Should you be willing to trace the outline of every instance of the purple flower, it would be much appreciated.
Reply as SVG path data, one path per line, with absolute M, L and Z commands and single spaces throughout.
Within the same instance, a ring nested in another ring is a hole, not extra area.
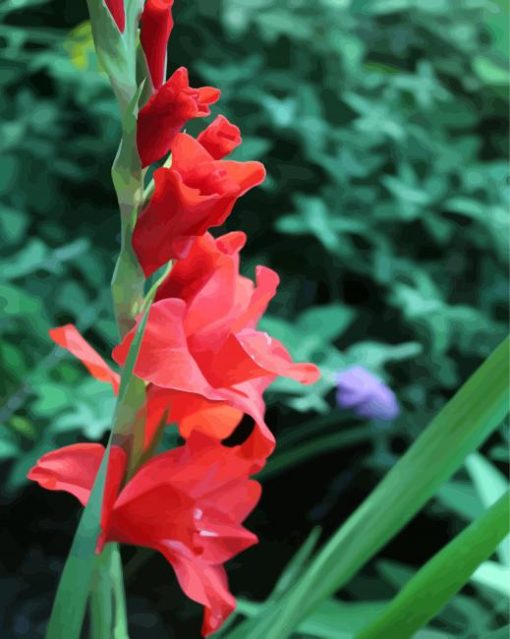
M 336 381 L 337 391 L 336 396 L 337 404 L 340 408 L 351 409 L 357 416 L 368 419 L 389 420 L 395 419 L 399 414 L 400 410 L 398 402 L 394 393 L 382 380 L 361 366 L 355 366 L 336 373 Z

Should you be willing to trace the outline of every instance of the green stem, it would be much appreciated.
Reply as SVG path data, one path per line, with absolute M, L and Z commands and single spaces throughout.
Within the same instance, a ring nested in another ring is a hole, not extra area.
M 125 597 L 124 580 L 122 561 L 118 544 L 112 544 L 113 548 L 110 568 L 110 572 L 113 590 L 113 596 L 115 607 L 115 617 L 113 629 L 113 639 L 129 639 L 128 628 L 127 613 Z
M 372 623 L 356 635 L 356 639 L 406 639 L 425 626 L 462 587 L 481 563 L 490 557 L 498 545 L 510 531 L 510 492 L 507 492 L 480 517 L 448 544 L 418 571 Z
M 103 495 L 111 445 L 121 445 L 129 454 L 144 426 L 140 413 L 145 401 L 145 384 L 132 375 L 147 317 L 146 312 L 139 324 L 124 368 L 109 441 L 86 506 L 83 512 L 60 580 L 47 629 L 46 639 L 79 639 L 87 601 L 90 594 L 92 634 L 94 638 L 110 637 L 112 622 L 112 596 L 116 604 L 115 625 L 116 637 L 127 637 L 127 623 L 122 581 L 122 566 L 117 545 L 108 544 L 98 559 L 96 550 L 100 527 Z M 112 293 L 116 318 L 121 338 L 132 326 L 143 300 L 144 277 L 131 245 L 131 238 L 143 197 L 144 173 L 140 164 L 136 141 L 136 126 L 139 101 L 144 85 L 138 86 L 136 75 L 136 57 L 139 15 L 143 7 L 143 0 L 131 0 L 125 4 L 126 22 L 124 33 L 120 33 L 104 0 L 87 0 L 97 55 L 109 76 L 118 99 L 122 116 L 122 138 L 112 171 L 112 175 L 121 214 L 121 249 L 113 277 Z
M 109 639 L 112 634 L 112 623 L 113 619 L 112 606 L 112 585 L 110 577 L 111 549 L 108 545 L 96 562 L 95 574 L 89 602 L 90 618 L 90 639 Z
M 348 446 L 370 440 L 374 434 L 374 429 L 371 425 L 357 427 L 327 435 L 322 437 L 310 440 L 279 453 L 277 452 L 270 460 L 265 468 L 259 473 L 258 478 L 262 480 L 266 480 L 276 476 L 301 463 L 317 456 L 341 449 Z
M 136 144 L 136 119 L 141 87 L 133 97 L 130 107 L 126 109 L 123 119 L 123 134 L 119 149 L 112 168 L 112 177 L 119 204 L 121 223 L 121 245 L 112 280 L 112 293 L 115 314 L 119 332 L 122 338 L 132 327 L 136 316 L 140 311 L 143 300 L 144 276 L 132 246 L 132 237 L 143 198 L 144 172 L 141 167 Z
M 352 422 L 352 417 L 348 416 L 344 413 L 337 410 L 332 410 L 326 414 L 317 416 L 305 422 L 284 430 L 282 434 L 278 436 L 278 447 L 281 449 L 287 447 L 288 445 L 297 443 L 316 435 L 317 433 L 330 427 L 335 426 L 337 431 L 347 423 Z

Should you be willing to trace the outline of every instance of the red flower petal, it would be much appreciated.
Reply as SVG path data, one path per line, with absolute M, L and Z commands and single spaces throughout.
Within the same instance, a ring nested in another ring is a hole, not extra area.
M 232 485 L 237 485 L 241 482 L 250 483 L 248 477 L 253 471 L 253 463 L 245 458 L 241 447 L 225 447 L 217 440 L 199 433 L 193 433 L 184 445 L 153 457 L 140 468 L 132 480 L 124 487 L 117 501 L 116 508 L 120 508 L 138 499 L 146 493 L 164 485 L 192 498 L 197 506 L 213 505 L 215 509 L 221 508 L 228 520 L 232 520 L 233 512 L 240 512 L 238 506 L 232 511 L 233 504 L 239 502 L 228 491 Z M 219 499 L 219 495 L 227 489 L 224 500 Z M 247 513 L 243 511 L 243 520 Z M 254 506 L 250 496 L 250 503 Z
M 214 353 L 206 352 L 194 354 L 204 374 L 213 386 L 220 388 L 229 387 L 257 377 L 263 377 L 268 375 L 289 377 L 303 384 L 311 384 L 319 379 L 320 373 L 315 365 L 306 363 L 293 363 L 285 348 L 276 340 L 265 333 L 256 331 L 252 329 L 245 329 L 235 334 L 231 334 L 218 351 Z
M 174 24 L 171 11 L 174 0 L 147 0 L 145 4 L 141 19 L 141 28 L 140 39 L 146 58 L 153 86 L 157 89 L 161 86 L 165 78 L 167 54 L 167 44 Z
M 222 115 L 218 115 L 208 127 L 200 133 L 197 139 L 213 158 L 217 159 L 221 159 L 233 151 L 242 141 L 239 128 Z
M 64 491 L 73 495 L 80 501 L 82 505 L 86 505 L 105 450 L 101 444 L 87 443 L 81 443 L 68 446 L 49 452 L 41 457 L 27 475 L 28 479 L 38 482 L 40 486 L 48 490 Z M 111 446 L 109 464 L 103 500 L 103 518 L 107 518 L 115 500 L 125 470 L 126 458 L 124 451 L 119 446 Z
M 191 304 L 220 266 L 230 258 L 236 256 L 246 243 L 246 235 L 242 232 L 232 232 L 215 239 L 208 233 L 195 239 L 185 259 L 176 262 L 169 275 L 159 288 L 156 297 L 156 301 L 166 298 L 175 297 L 184 300 L 187 304 Z
M 258 542 L 257 536 L 234 522 L 226 521 L 225 517 L 221 512 L 216 519 L 213 509 L 199 519 L 196 523 L 198 530 L 194 535 L 194 547 L 199 551 L 201 558 L 212 564 L 222 564 Z M 261 488 L 257 482 L 253 481 L 237 488 L 249 505 L 249 513 L 260 498 Z
M 221 401 L 212 401 L 198 395 L 149 386 L 147 417 L 145 428 L 145 447 L 149 446 L 158 429 L 165 414 L 167 415 L 165 422 L 169 424 L 177 423 L 181 437 L 188 438 L 192 432 L 200 432 L 219 440 L 223 439 L 229 436 L 242 419 L 243 412 Z
M 220 96 L 220 91 L 211 87 L 203 87 L 199 89 L 194 89 L 189 86 L 188 72 L 186 68 L 180 67 L 172 75 L 157 91 L 140 111 L 138 115 L 137 130 L 137 145 L 143 167 L 159 160 L 169 152 L 171 144 L 175 136 L 186 124 L 191 119 L 210 115 L 209 105 L 217 101 Z
M 254 328 L 266 310 L 269 303 L 274 296 L 279 283 L 279 277 L 277 273 L 267 267 L 261 266 L 256 266 L 256 286 L 253 291 L 249 305 L 244 312 L 237 317 L 232 327 L 232 331 L 236 332 L 244 328 Z
M 256 542 L 257 537 L 242 527 L 241 522 L 254 507 L 260 496 L 260 485 L 249 478 L 254 463 L 244 457 L 240 447 L 226 448 L 217 441 L 199 434 L 192 434 L 186 445 L 161 454 L 148 461 L 125 487 L 118 497 L 111 520 L 108 539 L 150 547 L 162 553 L 173 566 L 182 589 L 192 599 L 204 605 L 205 611 L 203 631 L 205 635 L 217 630 L 233 609 L 235 602 L 228 590 L 225 573 L 219 564 Z
M 232 406 L 252 417 L 255 423 L 253 431 L 246 441 L 239 448 L 239 453 L 253 464 L 252 472 L 258 472 L 265 464 L 266 460 L 271 454 L 275 447 L 275 439 L 265 422 L 265 403 L 263 397 L 263 391 L 274 381 L 274 376 L 258 377 L 230 388 L 218 389 L 218 394 Z
M 120 32 L 123 33 L 125 28 L 125 17 L 124 0 L 105 0 L 105 3 L 111 14 Z
M 277 340 L 271 337 L 266 333 L 261 332 L 250 329 L 245 329 L 236 334 L 236 338 L 244 351 L 250 358 L 256 366 L 258 366 L 268 374 L 288 377 L 303 384 L 311 384 L 316 382 L 320 376 L 320 371 L 314 364 L 308 363 L 293 363 L 289 354 L 282 344 Z
M 110 383 L 116 395 L 119 389 L 120 379 L 119 375 L 113 371 L 103 359 L 86 341 L 78 331 L 74 325 L 68 324 L 61 327 L 50 329 L 49 334 L 52 340 L 57 344 L 68 351 L 82 362 L 93 377 L 100 381 Z
M 134 369 L 134 374 L 146 381 L 151 382 L 160 387 L 196 393 L 207 397 L 216 398 L 216 394 L 204 377 L 188 349 L 183 324 L 186 306 L 183 301 L 176 299 L 167 299 L 156 303 L 151 306 L 138 357 Z M 136 330 L 134 327 L 113 351 L 113 359 L 122 366 L 125 361 Z
M 257 162 L 215 161 L 198 142 L 186 134 L 178 133 L 172 144 L 172 169 L 161 168 L 154 172 L 155 191 L 148 205 L 140 216 L 133 234 L 133 246 L 144 271 L 147 276 L 172 258 L 183 258 L 190 249 L 194 237 L 203 235 L 209 228 L 223 224 L 230 213 L 237 199 L 264 179 L 265 171 L 263 165 Z
M 201 604 L 205 607 L 202 629 L 202 636 L 206 637 L 218 630 L 235 608 L 235 600 L 229 591 L 225 570 L 222 565 L 212 565 L 193 554 L 181 544 L 169 543 L 158 548 L 174 568 L 178 581 L 184 593 L 191 599 Z
M 81 443 L 68 446 L 49 452 L 41 457 L 27 475 L 28 479 L 35 481 L 42 487 L 48 490 L 65 491 L 75 496 L 83 506 L 87 503 L 93 483 L 101 462 L 105 449 L 101 444 L 87 443 Z
M 184 491 L 178 490 L 168 482 L 164 483 L 163 479 L 165 471 L 158 470 L 159 474 L 151 485 L 139 478 L 137 473 L 120 494 L 110 518 L 106 537 L 106 541 L 115 541 L 128 544 L 156 548 L 161 540 L 171 539 L 191 547 L 193 545 L 194 523 L 193 515 L 195 501 Z

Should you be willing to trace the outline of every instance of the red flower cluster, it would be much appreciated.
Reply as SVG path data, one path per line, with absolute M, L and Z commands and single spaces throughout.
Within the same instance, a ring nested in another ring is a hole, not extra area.
M 215 238 L 207 231 L 224 223 L 239 197 L 263 181 L 266 172 L 260 162 L 239 162 L 223 159 L 241 143 L 240 130 L 220 114 L 196 139 L 181 131 L 190 119 L 210 115 L 210 105 L 219 100 L 220 92 L 213 87 L 190 88 L 186 68 L 177 69 L 165 83 L 166 46 L 173 24 L 171 9 L 174 0 L 147 0 L 141 19 L 141 39 L 154 91 L 139 113 L 137 127 L 138 150 L 143 166 L 159 161 L 171 151 L 171 162 L 154 172 L 155 191 L 136 222 L 132 244 L 146 277 L 173 259 L 172 269 L 160 286 L 148 318 L 133 373 L 146 383 L 145 429 L 144 439 L 147 455 L 153 450 L 162 424 L 176 424 L 186 445 L 156 456 L 140 467 L 126 485 L 126 451 L 114 446 L 111 451 L 102 510 L 100 548 L 110 541 L 146 546 L 161 552 L 170 562 L 186 595 L 205 606 L 204 636 L 217 630 L 236 604 L 228 589 L 223 563 L 257 540 L 240 525 L 258 501 L 261 487 L 248 476 L 261 468 L 274 448 L 274 438 L 266 424 L 263 392 L 278 375 L 306 384 L 315 382 L 320 374 L 314 364 L 294 363 L 284 345 L 256 327 L 276 291 L 279 279 L 275 272 L 259 265 L 255 282 L 239 274 L 240 252 L 247 240 L 243 232 L 234 232 Z M 28 475 L 46 489 L 69 491 L 85 505 L 104 451 L 98 444 L 79 444 L 44 455 Z M 114 394 L 119 390 L 119 376 L 84 340 L 73 325 L 68 325 L 49 331 L 53 340 L 79 358 L 96 379 L 111 384 Z M 221 442 L 235 430 L 245 413 L 254 420 L 253 432 L 241 446 L 227 447 Z M 124 366 L 138 323 L 113 350 L 113 358 L 120 367 Z M 123 32 L 125 19 L 123 3 L 110 0 L 106 3 L 119 29 Z
M 235 607 L 235 601 L 228 589 L 225 571 L 222 564 L 236 554 L 257 542 L 257 537 L 241 525 L 260 497 L 260 485 L 249 478 L 251 464 L 242 453 L 242 447 L 227 448 L 203 435 L 195 434 L 185 445 L 154 457 L 141 467 L 131 481 L 121 488 L 126 466 L 126 455 L 120 447 L 113 446 L 111 450 L 101 517 L 102 534 L 98 547 L 99 552 L 105 543 L 113 541 L 151 548 L 163 554 L 175 570 L 181 588 L 192 599 L 204 605 L 205 611 L 202 631 L 204 636 L 216 631 Z M 103 446 L 96 444 L 76 444 L 45 454 L 27 476 L 48 490 L 62 490 L 75 495 L 84 506 L 87 501 L 104 452 Z
M 234 127 L 225 119 L 219 122 L 215 120 L 211 125 L 212 132 L 205 131 L 201 142 L 184 133 L 177 133 L 172 142 L 172 168 L 159 168 L 154 172 L 155 190 L 150 202 L 140 216 L 133 235 L 133 246 L 146 275 L 150 274 L 171 259 L 184 257 L 191 247 L 193 238 L 203 235 L 209 228 L 223 224 L 239 197 L 263 181 L 265 174 L 264 166 L 258 162 L 238 162 L 216 159 L 207 151 L 207 145 L 216 152 L 232 146 L 231 132 Z

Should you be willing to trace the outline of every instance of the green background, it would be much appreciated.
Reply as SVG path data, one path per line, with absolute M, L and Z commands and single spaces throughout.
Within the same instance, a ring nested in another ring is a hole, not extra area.
M 250 276 L 259 262 L 278 270 L 282 283 L 262 326 L 287 344 L 295 358 L 314 361 L 323 369 L 322 382 L 307 388 L 279 380 L 268 393 L 268 420 L 285 450 L 308 442 L 294 467 L 275 453 L 262 503 L 247 525 L 260 536 L 260 544 L 234 560 L 229 568 L 234 594 L 255 601 L 267 596 L 284 567 L 314 526 L 321 526 L 325 536 L 335 530 L 459 386 L 505 335 L 507 316 L 508 169 L 507 163 L 508 43 L 506 2 L 495 0 L 213 0 L 176 1 L 174 33 L 169 48 L 169 69 L 187 65 L 194 85 L 213 84 L 223 91 L 216 109 L 241 127 L 244 141 L 235 158 L 263 160 L 269 173 L 266 183 L 240 200 L 226 227 L 248 232 L 243 269 Z M 84 1 L 6 0 L 0 5 L 0 367 L 0 461 L 3 509 L 8 520 L 2 532 L 1 637 L 41 637 L 58 574 L 74 532 L 78 509 L 71 497 L 43 492 L 26 484 L 26 471 L 43 452 L 68 443 L 105 438 L 114 404 L 109 388 L 91 380 L 77 363 L 52 347 L 46 331 L 52 326 L 73 321 L 107 358 L 115 340 L 109 285 L 120 236 L 110 169 L 119 139 L 118 117 L 106 76 L 96 67 Z M 435 501 L 340 593 L 345 601 L 387 600 L 422 563 L 483 510 L 483 488 L 508 468 L 507 433 L 504 429 L 484 446 L 483 455 L 444 486 Z M 180 595 L 170 568 L 157 556 L 131 561 L 127 583 L 132 637 L 198 637 L 200 611 Z M 473 581 L 442 613 L 433 626 L 447 636 L 484 637 L 505 623 L 505 580 L 493 571 L 485 580 Z M 353 364 L 366 366 L 396 391 L 403 413 L 393 424 L 366 424 L 334 407 L 334 372 Z M 313 441 L 344 430 L 359 435 L 317 456 Z M 351 605 L 341 617 L 366 621 L 367 611 Z M 202 124 L 194 121 L 187 130 L 197 132 Z M 312 637 L 338 637 L 323 630 Z

